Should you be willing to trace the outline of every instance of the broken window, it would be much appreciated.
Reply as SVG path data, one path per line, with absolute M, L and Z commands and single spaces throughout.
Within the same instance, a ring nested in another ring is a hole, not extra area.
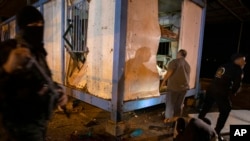
M 3 25 L 1 27 L 1 32 L 0 36 L 1 38 L 0 37 L 1 41 L 2 41 L 6 40 L 10 38 L 9 25 L 7 24 Z
M 87 0 L 69 0 L 67 4 L 68 4 L 67 9 L 67 28 L 65 32 L 63 37 L 66 43 L 65 46 L 70 56 L 73 61 L 74 62 L 72 67 L 70 71 L 69 76 L 71 76 L 75 68 L 81 69 L 80 68 L 79 63 L 84 63 L 86 59 L 86 54 L 88 50 L 86 46 L 87 42 L 87 33 L 88 21 L 89 1 Z
M 167 72 L 167 68 L 168 64 L 171 60 L 176 58 L 177 53 L 178 49 L 178 45 L 180 28 L 181 12 L 182 0 L 158 0 L 158 12 L 159 24 L 161 32 L 161 37 L 158 49 L 157 56 L 157 67 L 159 75 L 161 80 L 163 79 Z

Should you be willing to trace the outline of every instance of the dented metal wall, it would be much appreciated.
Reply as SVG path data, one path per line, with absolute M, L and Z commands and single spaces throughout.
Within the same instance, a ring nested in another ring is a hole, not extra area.
M 115 0 L 109 0 L 105 1 L 101 0 L 91 0 L 89 3 L 89 8 L 87 38 L 87 46 L 89 51 L 87 55 L 85 63 L 78 62 L 77 67 L 73 70 L 73 74 L 67 76 L 67 85 L 72 86 L 83 91 L 102 98 L 107 99 L 111 99 L 112 91 L 113 56 L 114 36 L 114 27 L 115 5 Z M 69 60 L 71 59 L 67 53 L 67 69 L 69 69 L 69 65 L 73 65 L 73 62 Z
M 191 1 L 189 0 L 184 0 L 183 3 L 182 12 L 181 25 L 180 36 L 179 45 L 179 49 L 183 49 L 187 50 L 187 54 L 188 53 L 186 58 L 189 63 L 191 67 L 190 82 L 190 87 L 191 89 L 195 88 L 196 84 L 197 70 L 197 66 L 198 60 L 201 58 L 198 58 L 200 39 L 201 28 L 202 14 L 203 10 L 202 8 Z
M 159 96 L 159 75 L 157 71 L 156 64 L 156 56 L 158 48 L 160 37 L 160 29 L 158 19 L 158 1 L 154 0 L 130 0 L 128 3 L 128 8 L 127 31 L 126 56 L 125 69 L 125 85 L 124 100 L 131 100 L 144 98 L 156 96 Z
M 44 14 L 45 23 L 44 40 L 44 45 L 48 54 L 47 56 L 47 60 L 50 68 L 51 68 L 53 76 L 53 79 L 57 82 L 61 83 L 63 82 L 62 77 L 62 65 L 63 67 L 61 56 L 65 55 L 61 53 L 61 47 L 62 47 L 61 43 L 62 37 L 62 33 L 63 31 L 61 30 L 63 25 L 61 23 L 62 6 L 62 0 L 53 0 L 43 5 L 44 10 L 43 14 Z

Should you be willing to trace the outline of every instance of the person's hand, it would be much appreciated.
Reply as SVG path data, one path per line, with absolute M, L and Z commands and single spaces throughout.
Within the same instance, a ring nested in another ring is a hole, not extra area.
M 165 82 L 164 79 L 160 85 L 160 89 L 163 88 L 166 82 L 166 81 Z
M 60 96 L 58 100 L 57 99 L 57 104 L 58 106 L 62 106 L 66 105 L 66 104 L 68 101 L 68 96 L 66 95 L 61 87 L 58 87 L 56 90 L 57 92 Z M 45 94 L 49 91 L 48 85 L 44 84 L 44 85 L 38 92 L 39 95 L 41 96 Z
M 65 94 L 61 88 L 57 90 L 60 95 L 60 97 L 57 102 L 59 102 L 57 104 L 58 106 L 62 106 L 66 105 L 68 101 L 68 97 L 66 93 Z
M 31 53 L 29 49 L 28 48 L 18 47 L 14 49 L 10 52 L 10 53 L 7 60 L 3 66 L 4 70 L 8 73 L 12 73 L 14 71 L 18 69 L 22 69 L 28 62 L 29 58 L 31 57 Z

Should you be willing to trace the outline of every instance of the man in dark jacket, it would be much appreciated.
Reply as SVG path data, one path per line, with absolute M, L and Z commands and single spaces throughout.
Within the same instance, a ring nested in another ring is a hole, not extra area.
M 60 96 L 55 99 L 55 101 L 51 101 L 53 96 L 52 91 L 48 87 L 48 82 L 41 74 L 35 65 L 27 66 L 27 65 L 33 57 L 49 78 L 53 77 L 46 61 L 46 56 L 47 54 L 43 46 L 43 40 L 44 20 L 42 15 L 35 7 L 29 6 L 25 6 L 16 16 L 16 24 L 19 30 L 16 39 L 10 39 L 5 41 L 0 44 L 0 112 L 2 115 L 2 123 L 8 135 L 8 141 L 44 141 L 46 131 L 47 123 L 53 110 L 53 107 L 65 105 L 67 101 L 67 96 L 57 84 L 53 85 Z
M 230 95 L 235 95 L 238 91 L 241 85 L 241 81 L 243 78 L 243 69 L 246 63 L 245 60 L 245 56 L 241 54 L 236 54 L 232 56 L 232 62 L 230 62 L 230 63 L 220 66 L 216 72 L 215 77 L 208 89 L 206 95 L 206 96 L 203 107 L 199 114 L 199 118 L 204 118 L 209 111 L 215 101 L 217 105 L 219 110 L 219 115 L 215 129 L 215 130 L 219 136 L 219 140 L 224 140 L 220 135 L 220 133 L 223 128 L 231 110 L 231 106 Z

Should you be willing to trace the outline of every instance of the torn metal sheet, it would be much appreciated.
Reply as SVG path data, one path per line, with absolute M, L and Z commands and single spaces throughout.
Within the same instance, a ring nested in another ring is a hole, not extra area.
M 158 19 L 158 1 L 152 0 L 134 0 L 128 2 L 128 9 L 127 32 L 126 54 L 125 71 L 125 85 L 124 100 L 130 100 L 144 98 L 148 97 L 159 96 L 159 75 L 157 71 L 156 62 L 156 56 L 161 33 L 160 34 L 160 29 Z
M 178 39 L 178 34 L 173 32 L 174 31 L 168 30 L 170 29 L 164 28 L 164 27 L 160 25 L 161 33 L 161 37 L 164 38 L 174 41 L 177 41 Z

